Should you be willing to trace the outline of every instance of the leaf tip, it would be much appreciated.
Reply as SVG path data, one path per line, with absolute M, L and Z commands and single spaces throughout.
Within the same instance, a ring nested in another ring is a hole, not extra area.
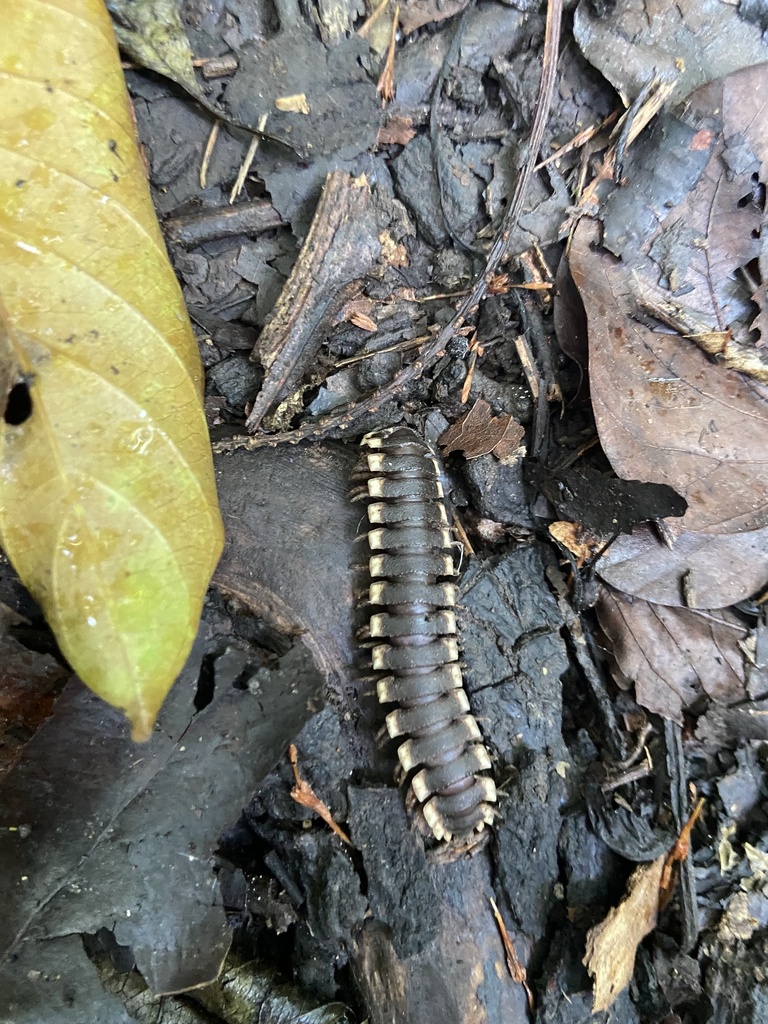
M 136 715 L 131 715 L 126 712 L 129 721 L 131 725 L 131 738 L 134 743 L 143 743 L 148 741 L 151 737 L 153 730 L 154 723 L 156 719 L 143 711 Z

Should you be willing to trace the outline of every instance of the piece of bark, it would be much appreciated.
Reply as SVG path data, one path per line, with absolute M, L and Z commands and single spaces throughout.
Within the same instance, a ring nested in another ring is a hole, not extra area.
M 325 675 L 347 682 L 353 660 L 353 538 L 363 513 L 348 501 L 348 478 L 358 453 L 336 446 L 303 445 L 295 448 L 265 448 L 252 453 L 241 451 L 215 457 L 217 485 L 227 541 L 212 582 L 219 589 L 242 600 L 253 612 L 285 634 L 301 637 Z
M 254 236 L 284 226 L 285 222 L 269 201 L 257 199 L 231 206 L 204 209 L 167 220 L 163 225 L 167 240 L 189 247 L 199 246 L 203 243 L 239 235 Z
M 331 320 L 346 299 L 348 286 L 364 276 L 380 255 L 381 247 L 370 187 L 365 177 L 351 178 L 345 171 L 336 170 L 328 175 L 311 227 L 296 264 L 251 356 L 265 368 L 265 380 L 246 423 L 249 432 L 255 432 L 269 409 L 289 394 L 315 359 Z

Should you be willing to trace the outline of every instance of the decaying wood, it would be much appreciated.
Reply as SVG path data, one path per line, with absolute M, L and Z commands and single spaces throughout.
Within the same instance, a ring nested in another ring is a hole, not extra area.
M 238 235 L 257 235 L 286 225 L 280 215 L 268 201 L 258 199 L 231 206 L 202 210 L 170 219 L 164 223 L 164 230 L 169 241 L 192 247 L 208 242 Z
M 347 681 L 352 663 L 353 609 L 351 554 L 354 530 L 362 514 L 347 501 L 347 478 L 357 454 L 337 447 L 306 446 L 296 450 L 267 449 L 255 454 L 240 453 L 216 460 L 217 485 L 227 541 L 213 580 L 214 586 L 244 602 L 256 614 L 287 635 L 300 635 L 325 675 Z
M 379 257 L 381 250 L 370 188 L 364 176 L 353 180 L 346 172 L 338 170 L 329 174 L 309 232 L 293 270 L 259 339 L 252 358 L 262 364 L 266 372 L 262 389 L 256 398 L 246 424 L 248 430 L 254 433 L 269 409 L 288 394 L 299 381 L 316 356 L 332 319 L 345 300 L 348 286 L 362 278 Z
M 510 1024 L 527 1024 L 528 1018 L 526 993 L 523 985 L 509 978 L 504 961 L 504 952 L 490 904 L 489 864 L 481 857 L 455 866 L 456 874 L 446 877 L 447 867 L 439 868 L 441 875 L 435 895 L 438 923 L 433 941 L 418 953 L 408 957 L 399 957 L 391 933 L 376 921 L 368 922 L 360 933 L 353 963 L 356 983 L 363 996 L 372 1024 L 399 1024 L 404 1021 L 434 1024 L 478 1024 L 483 1021 Z M 450 876 L 454 893 L 448 898 L 444 881 Z

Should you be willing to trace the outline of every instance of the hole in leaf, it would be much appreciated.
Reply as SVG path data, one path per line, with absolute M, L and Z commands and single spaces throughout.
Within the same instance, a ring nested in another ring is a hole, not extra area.
M 737 202 L 737 207 L 741 209 L 753 204 L 758 210 L 764 210 L 766 202 L 766 190 L 765 186 L 759 179 L 758 174 L 753 174 L 750 179 L 751 183 L 751 191 L 740 198 Z
M 32 412 L 32 400 L 28 384 L 23 381 L 14 385 L 8 395 L 4 415 L 4 419 L 7 424 L 14 426 L 23 424 L 30 416 Z
M 214 659 L 210 654 L 203 657 L 198 678 L 196 694 L 194 700 L 194 708 L 199 712 L 209 705 L 213 699 L 215 690 Z

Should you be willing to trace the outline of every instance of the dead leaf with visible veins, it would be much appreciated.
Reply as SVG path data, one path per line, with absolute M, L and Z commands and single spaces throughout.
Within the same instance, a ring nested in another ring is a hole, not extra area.
M 656 130 L 632 147 L 631 188 L 614 190 L 601 212 L 605 227 L 583 220 L 577 228 L 571 252 L 571 268 L 588 316 L 590 390 L 601 443 L 618 476 L 668 484 L 686 498 L 689 508 L 679 528 L 720 534 L 759 530 L 768 525 L 768 387 L 713 360 L 696 343 L 696 334 L 728 331 L 736 343 L 758 352 L 749 331 L 754 319 L 753 295 L 741 271 L 758 261 L 764 216 L 760 195 L 768 180 L 768 63 L 729 76 L 694 93 L 679 116 L 665 115 Z M 668 332 L 676 317 L 679 333 Z M 686 322 L 698 325 L 696 330 L 683 329 Z M 702 132 L 702 121 L 713 127 Z
M 748 631 L 731 612 L 669 607 L 627 597 L 606 587 L 602 592 L 596 608 L 601 627 L 612 644 L 612 654 L 615 661 L 614 675 L 618 683 L 625 688 L 634 681 L 637 702 L 645 708 L 667 719 L 682 723 L 682 711 L 690 707 L 705 694 L 720 704 L 732 704 L 747 699 L 745 657 L 740 645 L 748 637 Z
M 524 434 L 523 428 L 508 414 L 492 417 L 489 404 L 482 399 L 478 399 L 471 409 L 446 430 L 439 442 L 444 456 L 456 451 L 462 451 L 467 459 L 473 459 L 493 452 L 500 459 L 509 457 L 521 444 Z
M 637 949 L 640 943 L 655 927 L 657 922 L 660 884 L 666 858 L 665 853 L 652 862 L 638 866 L 628 880 L 626 897 L 619 905 L 611 910 L 603 921 L 587 933 L 586 952 L 583 962 L 594 979 L 594 998 L 593 1013 L 599 1013 L 609 1009 L 632 980 Z
M 655 528 L 647 525 L 637 525 L 631 533 L 617 537 L 601 557 L 596 567 L 599 576 L 613 587 L 626 593 L 658 604 L 708 609 L 724 608 L 743 600 L 758 592 L 768 578 L 768 528 L 737 534 L 716 535 L 686 531 L 672 538 L 669 544 L 663 542 Z

